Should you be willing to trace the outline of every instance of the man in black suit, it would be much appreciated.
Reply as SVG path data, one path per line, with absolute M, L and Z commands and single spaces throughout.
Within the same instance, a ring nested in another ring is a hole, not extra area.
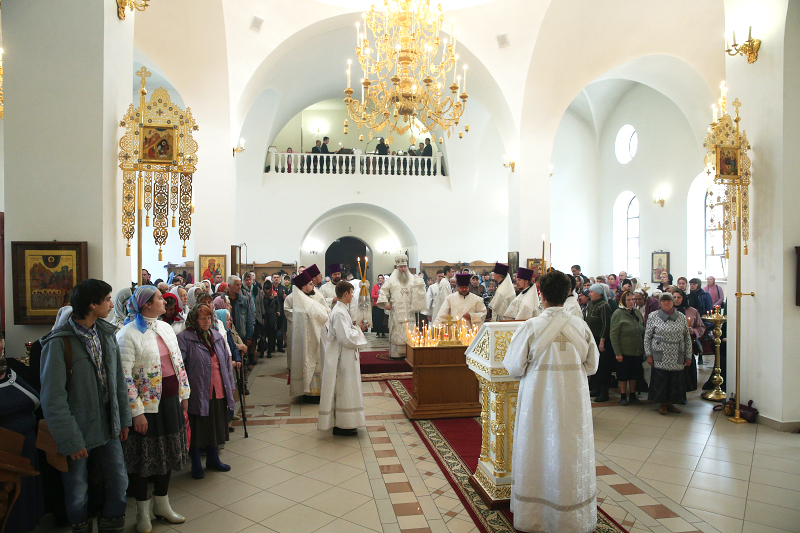
M 389 146 L 385 142 L 383 138 L 381 137 L 376 147 L 376 151 L 378 156 L 387 156 L 389 152 Z M 383 168 L 384 158 L 380 157 L 378 159 L 378 168 L 379 174 L 383 174 Z M 388 174 L 388 160 L 387 162 L 387 172 Z M 374 165 L 373 167 L 373 173 L 374 171 Z
M 330 172 L 330 164 L 331 158 L 320 158 L 320 173 L 323 169 L 323 166 L 326 168 L 326 172 Z M 321 154 L 330 154 L 328 147 L 329 139 L 328 135 L 323 138 L 323 142 L 320 148 Z M 325 164 L 323 165 L 324 160 Z
M 312 148 L 311 152 L 314 154 L 318 154 L 321 153 L 321 146 L 322 144 L 320 140 L 316 140 L 316 145 Z M 317 174 L 317 168 L 319 157 L 314 155 L 313 160 L 313 172 Z
M 427 161 L 427 167 L 428 175 L 430 175 L 432 156 L 432 146 L 430 142 L 430 138 L 425 138 L 425 145 L 422 154 L 424 156 L 431 157 Z

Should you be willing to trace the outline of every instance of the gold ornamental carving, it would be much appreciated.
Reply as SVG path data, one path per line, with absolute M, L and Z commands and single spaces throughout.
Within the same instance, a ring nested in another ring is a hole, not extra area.
M 478 343 L 473 351 L 473 353 L 479 356 L 488 361 L 489 361 L 490 349 L 490 336 L 488 331 L 486 331 Z
M 135 9 L 139 11 L 144 11 L 149 4 L 149 0 L 116 0 L 117 4 L 118 14 L 119 19 L 125 20 L 126 15 L 125 11 L 127 7 L 129 9 L 132 11 Z
M 487 461 L 489 457 L 489 421 L 490 417 L 489 412 L 489 389 L 485 386 L 481 386 L 481 403 L 482 405 L 481 416 L 482 436 L 480 461 Z M 483 382 L 483 379 L 479 377 Z
M 157 88 L 146 102 L 146 79 L 152 75 L 143 66 L 136 74 L 141 78 L 140 105 L 136 109 L 132 103 L 119 125 L 126 130 L 119 142 L 119 165 L 123 172 L 122 233 L 127 242 L 126 254 L 130 256 L 130 240 L 138 234 L 139 266 L 141 271 L 142 237 L 142 218 L 149 228 L 152 214 L 154 243 L 159 247 L 159 260 L 162 260 L 162 248 L 166 243 L 171 219 L 171 227 L 178 227 L 178 234 L 183 243 L 183 257 L 186 257 L 186 242 L 191 236 L 192 190 L 192 175 L 196 170 L 198 146 L 191 133 L 198 130 L 189 108 L 184 110 L 172 102 L 167 91 L 162 88 Z
M 494 360 L 498 362 L 503 361 L 510 342 L 513 335 L 513 331 L 495 331 L 495 347 Z
M 484 473 L 480 467 L 476 469 L 474 476 L 479 483 L 490 496 L 495 500 L 510 499 L 511 495 L 511 484 L 497 485 Z

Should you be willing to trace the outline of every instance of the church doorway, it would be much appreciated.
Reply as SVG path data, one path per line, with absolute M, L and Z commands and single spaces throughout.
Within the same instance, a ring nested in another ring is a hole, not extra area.
M 372 263 L 372 251 L 366 243 L 358 238 L 345 236 L 335 240 L 328 248 L 325 253 L 325 264 L 326 270 L 325 275 L 328 276 L 327 265 L 334 263 L 341 263 L 344 280 L 348 274 L 352 273 L 355 279 L 360 279 L 358 268 L 357 258 L 361 259 L 362 269 L 364 262 L 364 258 L 368 257 L 367 279 L 371 279 Z

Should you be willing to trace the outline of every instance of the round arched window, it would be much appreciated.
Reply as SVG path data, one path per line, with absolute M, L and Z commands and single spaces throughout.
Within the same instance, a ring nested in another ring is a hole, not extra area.
M 616 137 L 615 146 L 615 151 L 616 157 L 621 164 L 626 164 L 632 160 L 636 153 L 638 146 L 638 137 L 635 128 L 629 124 L 625 124 L 619 131 Z

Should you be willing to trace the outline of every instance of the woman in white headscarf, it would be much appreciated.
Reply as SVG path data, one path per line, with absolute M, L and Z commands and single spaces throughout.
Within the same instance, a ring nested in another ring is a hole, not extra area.
M 178 286 L 174 286 L 169 292 L 177 298 L 181 311 L 180 315 L 182 320 L 184 320 L 188 314 L 188 291 L 182 287 Z
M 132 296 L 132 291 L 130 287 L 120 290 L 116 295 L 114 301 L 114 315 L 111 321 L 118 331 L 123 327 L 128 313 L 126 305 L 128 300 Z

